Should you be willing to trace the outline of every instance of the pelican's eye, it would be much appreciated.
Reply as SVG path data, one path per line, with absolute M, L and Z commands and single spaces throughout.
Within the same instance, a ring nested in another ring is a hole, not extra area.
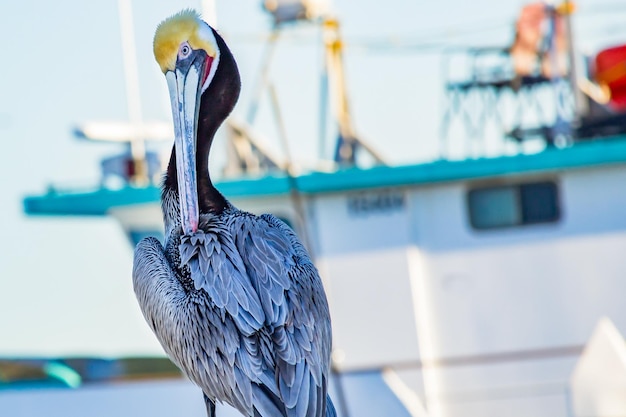
M 191 53 L 192 50 L 188 43 L 184 42 L 186 43 L 181 44 L 180 48 L 179 49 L 179 58 L 183 59 L 188 57 Z

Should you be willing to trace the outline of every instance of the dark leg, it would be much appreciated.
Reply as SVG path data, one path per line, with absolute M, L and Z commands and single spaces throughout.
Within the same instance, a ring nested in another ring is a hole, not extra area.
M 210 417 L 215 417 L 216 413 L 215 412 L 215 402 L 210 399 L 205 395 L 207 394 L 203 394 L 206 407 L 207 411 L 207 416 Z

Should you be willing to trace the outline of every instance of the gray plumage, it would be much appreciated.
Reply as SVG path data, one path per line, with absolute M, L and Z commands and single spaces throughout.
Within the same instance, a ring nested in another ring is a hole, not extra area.
M 134 259 L 133 284 L 143 314 L 168 355 L 192 381 L 201 388 L 210 401 L 223 401 L 233 406 L 246 416 L 265 417 L 335 417 L 332 401 L 326 396 L 330 363 L 331 333 L 328 305 L 318 273 L 302 244 L 287 225 L 272 215 L 257 216 L 239 210 L 228 203 L 222 213 L 201 213 L 198 231 L 192 235 L 183 235 L 176 210 L 178 198 L 176 193 L 164 190 L 162 203 L 166 230 L 165 247 L 155 238 L 144 239 L 137 246 Z
M 210 147 L 219 126 L 232 110 L 238 98 L 241 86 L 236 62 L 222 37 L 193 11 L 185 10 L 167 19 L 158 26 L 154 42 L 155 57 L 165 75 L 170 95 L 175 132 L 174 147 L 163 182 L 162 203 L 165 231 L 164 247 L 154 238 L 143 239 L 136 247 L 133 274 L 134 289 L 144 316 L 168 355 L 192 381 L 202 389 L 209 417 L 215 417 L 215 401 L 227 402 L 248 417 L 333 417 L 335 412 L 327 393 L 331 340 L 330 320 L 327 302 L 319 276 L 302 245 L 289 227 L 271 215 L 256 216 L 236 209 L 214 187 L 210 179 L 208 165 Z

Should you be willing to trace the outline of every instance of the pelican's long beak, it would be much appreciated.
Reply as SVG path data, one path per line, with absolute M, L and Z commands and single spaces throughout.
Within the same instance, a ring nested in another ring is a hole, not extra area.
M 196 151 L 197 123 L 201 92 L 201 83 L 204 77 L 206 54 L 202 51 L 193 51 L 191 56 L 176 63 L 175 70 L 166 72 L 166 76 L 171 102 L 175 134 L 175 142 L 178 188 L 180 205 L 181 225 L 185 234 L 192 234 L 198 230 L 199 210 L 197 184 Z

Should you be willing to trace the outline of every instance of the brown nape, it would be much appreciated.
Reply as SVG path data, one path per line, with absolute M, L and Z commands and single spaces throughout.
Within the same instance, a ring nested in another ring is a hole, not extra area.
M 225 197 L 214 187 L 210 178 L 209 167 L 209 153 L 216 131 L 233 109 L 239 96 L 241 86 L 239 72 L 233 56 L 224 41 L 218 33 L 213 30 L 220 52 L 220 58 L 217 70 L 208 88 L 201 97 L 198 115 L 196 165 L 198 180 L 198 197 L 200 213 L 221 213 L 227 203 Z M 173 190 L 178 194 L 178 188 L 175 149 L 173 147 L 164 182 L 164 188 Z

